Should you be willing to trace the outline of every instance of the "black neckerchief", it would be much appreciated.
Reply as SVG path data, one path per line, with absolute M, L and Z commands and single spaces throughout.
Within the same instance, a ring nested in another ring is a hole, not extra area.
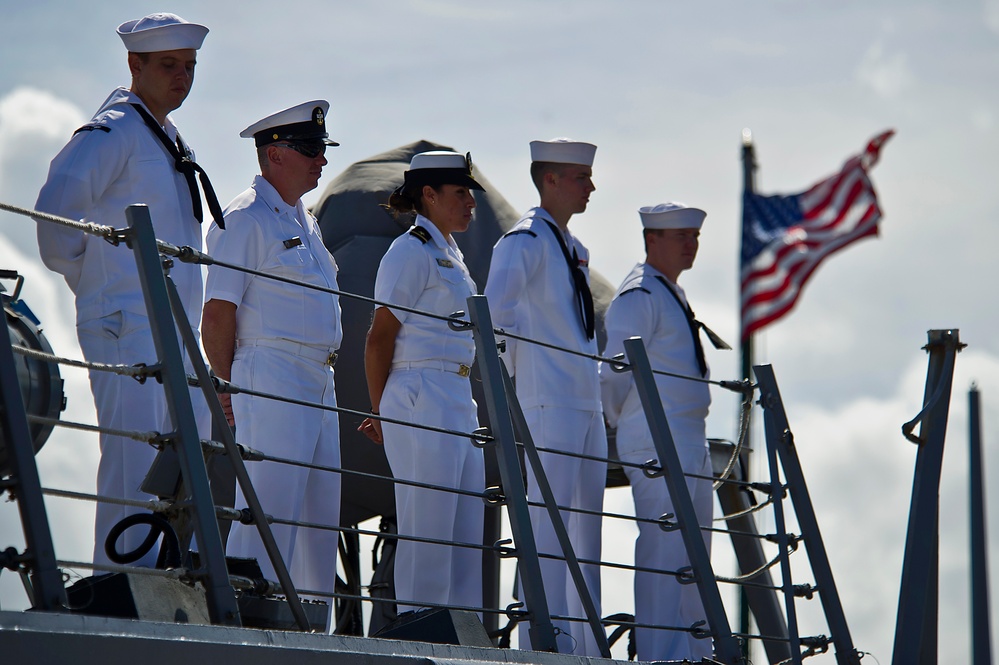
M 156 121 L 140 104 L 131 103 L 146 124 L 160 141 L 174 160 L 174 164 L 177 171 L 184 175 L 190 191 L 194 215 L 200 224 L 204 221 L 200 195 L 194 173 L 197 173 L 204 191 L 210 213 L 221 230 L 225 228 L 222 211 L 216 195 L 206 172 L 195 162 L 191 158 L 191 153 L 182 140 L 178 132 L 177 136 L 176 145 L 171 141 L 164 130 Z
M 591 292 L 585 275 L 579 266 L 579 260 L 575 248 L 570 256 L 564 240 L 558 228 L 548 220 L 544 220 L 555 236 L 568 266 L 572 280 L 583 328 L 588 340 L 594 339 L 595 323 L 594 306 Z
M 698 333 L 702 328 L 716 349 L 732 349 L 729 345 L 703 323 L 697 320 L 689 304 L 685 304 L 664 276 L 656 275 L 655 277 L 673 297 L 684 313 L 693 339 L 698 366 L 702 377 L 706 376 L 707 366 L 703 347 Z

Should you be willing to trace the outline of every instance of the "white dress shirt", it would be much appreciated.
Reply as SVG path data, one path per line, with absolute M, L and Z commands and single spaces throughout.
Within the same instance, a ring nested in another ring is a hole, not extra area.
M 208 235 L 208 253 L 222 261 L 326 288 L 337 289 L 337 265 L 323 243 L 318 223 L 299 200 L 295 206 L 287 205 L 267 179 L 257 175 L 251 187 L 231 201 L 225 212 L 226 229 L 222 230 L 213 224 Z M 218 299 L 237 304 L 237 344 L 261 339 L 289 341 L 313 347 L 336 349 L 340 345 L 342 334 L 338 296 L 256 276 L 215 265 L 209 269 L 205 300 Z
M 615 296 L 605 317 L 605 322 L 608 338 L 605 356 L 610 357 L 623 351 L 623 340 L 639 335 L 645 344 L 652 368 L 686 376 L 701 378 L 692 336 L 685 312 L 656 277 L 664 275 L 647 264 L 638 264 L 626 278 Z M 707 416 L 711 398 L 708 384 L 656 374 L 656 383 L 668 418 L 691 418 L 703 421 Z M 616 427 L 619 421 L 632 418 L 646 418 L 630 372 L 615 373 L 607 364 L 602 364 L 600 370 L 604 412 L 609 424 Z M 686 297 L 682 288 L 671 281 L 669 285 L 685 304 Z
M 467 309 L 467 298 L 476 293 L 476 287 L 463 260 L 463 256 L 453 238 L 447 239 L 429 219 L 418 214 L 414 224 L 428 231 L 431 239 L 425 242 L 410 231 L 396 238 L 381 260 L 375 283 L 374 296 L 377 300 L 446 316 Z M 472 366 L 475 352 L 472 330 L 453 331 L 445 321 L 390 308 L 394 316 L 403 324 L 396 339 L 392 363 L 440 360 Z
M 556 224 L 543 208 L 532 208 L 494 247 L 485 291 L 494 325 L 506 331 L 575 351 L 593 354 L 598 352 L 596 339 L 587 339 L 581 320 L 573 280 L 558 241 L 546 221 Z M 522 407 L 555 406 L 594 411 L 601 410 L 597 363 L 589 359 L 507 338 L 507 351 L 504 358 L 510 371 L 516 378 L 516 391 Z M 588 264 L 589 252 L 569 231 L 562 236 L 570 253 L 575 250 L 582 270 L 589 280 Z
M 118 88 L 109 96 L 91 122 L 79 130 L 52 161 L 46 183 L 40 191 L 35 209 L 73 219 L 126 229 L 125 208 L 138 202 L 148 206 L 157 238 L 179 246 L 202 248 L 201 226 L 193 215 L 190 191 L 184 177 L 175 169 L 174 161 L 131 104 L 143 102 L 126 88 Z M 63 275 L 76 297 L 77 324 L 121 311 L 147 316 L 133 252 L 124 245 L 115 247 L 99 237 L 39 220 L 37 234 L 41 258 L 48 268 Z M 201 314 L 202 282 L 200 266 L 176 261 L 170 273 L 179 290 L 193 328 L 198 329 Z M 164 129 L 168 137 L 176 142 L 177 128 L 168 116 Z

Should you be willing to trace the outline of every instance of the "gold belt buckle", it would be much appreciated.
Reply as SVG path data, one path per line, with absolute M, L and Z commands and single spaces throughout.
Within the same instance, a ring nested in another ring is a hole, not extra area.
M 467 378 L 470 374 L 470 367 L 461 363 L 457 372 L 459 376 Z
M 334 367 L 338 355 L 336 352 L 331 352 L 328 357 L 325 364 L 331 367 Z

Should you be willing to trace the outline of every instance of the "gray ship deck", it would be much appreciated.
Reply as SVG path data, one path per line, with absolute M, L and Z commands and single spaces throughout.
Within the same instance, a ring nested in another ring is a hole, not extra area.
M 274 631 L 220 626 L 165 623 L 57 613 L 0 611 L 0 649 L 4 662 L 22 665 L 53 665 L 64 663 L 75 665 L 103 665 L 132 662 L 148 665 L 178 665 L 184 663 L 267 665 L 280 662 L 289 665 L 335 664 L 340 665 L 419 665 L 423 664 L 456 665 L 460 663 L 529 663 L 539 665 L 582 665 L 589 662 L 621 662 L 568 655 L 512 649 L 484 648 L 285 631 Z

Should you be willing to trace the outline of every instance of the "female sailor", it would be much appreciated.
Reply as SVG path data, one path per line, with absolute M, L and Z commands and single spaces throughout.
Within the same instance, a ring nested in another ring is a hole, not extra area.
M 471 190 L 484 190 L 472 177 L 470 159 L 455 152 L 433 151 L 414 155 L 403 184 L 390 197 L 388 207 L 395 214 L 416 212 L 415 225 L 393 242 L 380 263 L 373 292 L 376 300 L 445 316 L 466 308 L 466 299 L 477 290 L 452 235 L 468 229 L 476 203 Z M 365 349 L 365 369 L 373 413 L 398 420 L 471 433 L 477 427 L 476 408 L 468 376 L 475 352 L 471 330 L 453 331 L 444 320 L 379 305 L 375 310 Z M 484 486 L 483 456 L 466 438 L 368 419 L 358 429 L 375 441 L 384 444 L 394 478 L 481 493 Z M 481 608 L 482 552 L 478 549 L 399 540 L 395 556 L 395 588 L 400 612 L 429 603 L 472 608 Z M 482 542 L 483 504 L 480 498 L 396 483 L 395 496 L 399 535 L 478 545 Z

